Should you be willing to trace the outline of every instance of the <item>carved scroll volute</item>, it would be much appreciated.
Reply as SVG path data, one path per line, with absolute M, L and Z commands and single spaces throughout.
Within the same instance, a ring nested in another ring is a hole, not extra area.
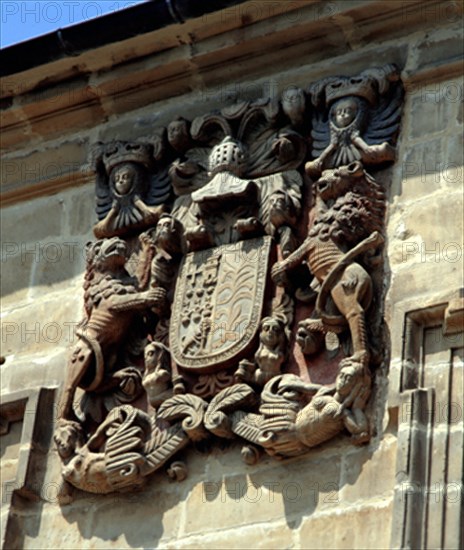
M 190 394 L 178 395 L 169 399 L 161 405 L 158 411 L 158 418 L 169 421 L 170 423 L 182 421 L 182 428 L 191 440 L 196 441 L 202 440 L 208 436 L 204 426 L 204 416 L 207 405 L 205 401 L 197 396 Z

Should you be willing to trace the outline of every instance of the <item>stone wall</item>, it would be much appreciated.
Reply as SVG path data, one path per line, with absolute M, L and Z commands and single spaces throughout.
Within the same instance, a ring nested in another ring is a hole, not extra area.
M 367 447 L 352 447 L 344 435 L 303 457 L 280 462 L 265 457 L 256 467 L 243 464 L 238 445 L 189 450 L 189 476 L 183 483 L 172 482 L 162 473 L 155 474 L 143 492 L 104 496 L 75 493 L 71 503 L 60 494 L 60 461 L 47 433 L 42 435 L 41 475 L 31 470 L 21 482 L 3 483 L 16 477 L 25 459 L 18 450 L 34 440 L 22 428 L 33 411 L 27 404 L 23 416 L 11 414 L 9 432 L 2 436 L 2 520 L 6 547 L 114 548 L 149 547 L 182 548 L 384 548 L 406 544 L 397 534 L 403 527 L 408 493 L 423 494 L 425 486 L 411 485 L 413 477 L 403 478 L 401 466 L 413 438 L 404 426 L 410 421 L 405 395 L 414 388 L 404 383 L 405 355 L 405 323 L 409 313 L 445 304 L 439 320 L 423 322 L 423 327 L 442 326 L 446 305 L 457 298 L 462 287 L 463 82 L 458 62 L 462 54 L 461 8 L 451 3 L 431 3 L 427 12 L 414 2 L 404 2 L 403 12 L 381 8 L 378 2 L 331 3 L 334 13 L 318 13 L 312 2 L 301 2 L 295 11 L 231 25 L 187 50 L 169 48 L 103 73 L 93 72 L 89 82 L 72 81 L 59 84 L 73 98 L 91 84 L 101 94 L 91 110 L 85 97 L 80 108 L 87 118 L 62 118 L 70 105 L 52 105 L 49 126 L 33 117 L 56 92 L 52 87 L 39 92 L 25 90 L 4 111 L 8 145 L 1 178 L 8 204 L 2 208 L 2 343 L 1 390 L 5 400 L 19 392 L 32 392 L 41 387 L 58 387 L 63 380 L 67 348 L 82 314 L 82 281 L 85 243 L 90 240 L 94 219 L 93 188 L 85 165 L 90 144 L 99 140 L 136 138 L 178 114 L 190 119 L 216 106 L 243 98 L 280 93 L 289 86 L 303 86 L 329 74 L 349 74 L 390 61 L 399 64 L 407 91 L 397 161 L 390 171 L 385 315 L 391 344 L 390 362 L 377 373 L 373 406 L 377 432 Z M 423 374 L 417 386 L 441 391 L 434 404 L 456 411 L 433 432 L 445 436 L 432 478 L 441 487 L 440 506 L 447 506 L 447 518 L 459 517 L 463 500 L 445 500 L 447 486 L 462 483 L 462 393 L 463 365 L 459 315 L 453 318 L 452 333 L 437 329 L 425 362 L 419 359 Z M 165 69 L 177 63 L 185 81 L 195 77 L 195 85 L 168 87 L 165 80 L 154 93 L 155 65 Z M 105 88 L 105 82 L 124 82 L 132 77 L 132 93 L 115 99 Z M 440 543 L 447 548 L 459 548 L 459 524 L 448 526 Z M 20 136 L 8 116 L 29 128 Z M 452 361 L 434 354 L 437 347 L 451 353 Z M 457 453 L 450 466 L 445 459 L 453 447 Z M 148 84 L 137 88 L 137 79 L 144 73 Z M 420 544 L 432 548 L 436 541 L 425 537 Z M 292 25 L 295 38 L 291 43 L 285 37 Z M 235 64 L 226 60 L 239 52 Z M 325 36 L 316 41 L 316 29 Z

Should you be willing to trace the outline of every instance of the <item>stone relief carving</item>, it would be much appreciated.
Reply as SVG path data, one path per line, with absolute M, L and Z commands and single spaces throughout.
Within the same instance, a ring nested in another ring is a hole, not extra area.
M 130 231 L 154 225 L 164 210 L 166 201 L 169 197 L 171 185 L 166 170 L 157 170 L 154 149 L 150 144 L 123 142 L 115 142 L 107 145 L 100 144 L 95 147 L 95 153 L 94 163 L 96 178 L 97 215 L 100 221 L 94 228 L 94 233 L 97 238 L 104 238 L 119 235 L 128 235 Z M 158 159 L 162 153 L 158 153 Z
M 396 67 L 389 65 L 349 77 L 331 77 L 301 89 L 288 90 L 279 101 L 263 100 L 241 102 L 190 121 L 179 117 L 144 141 L 98 144 L 94 151 L 98 222 L 93 230 L 98 240 L 89 245 L 84 287 L 85 312 L 68 365 L 55 437 L 65 480 L 81 490 L 104 493 L 140 488 L 151 473 L 164 466 L 174 479 L 186 478 L 186 465 L 174 460 L 177 453 L 191 442 L 214 438 L 239 439 L 244 443 L 242 454 L 247 464 L 257 462 L 262 451 L 277 458 L 297 456 L 344 433 L 356 444 L 366 443 L 372 435 L 372 423 L 367 410 L 375 373 L 384 353 L 381 340 L 382 292 L 378 282 L 383 266 L 384 221 L 387 189 L 379 172 L 395 158 L 395 141 L 400 122 L 403 90 Z

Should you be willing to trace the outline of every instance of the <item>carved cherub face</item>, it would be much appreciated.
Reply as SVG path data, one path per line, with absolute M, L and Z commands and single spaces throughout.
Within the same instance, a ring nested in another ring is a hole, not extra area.
M 348 98 L 340 101 L 335 104 L 332 111 L 332 117 L 333 121 L 338 128 L 345 128 L 351 124 L 356 117 L 358 112 L 358 107 L 356 101 L 352 98 Z
M 162 235 L 165 238 L 175 232 L 175 227 L 174 220 L 171 216 L 167 215 L 163 215 L 159 220 L 156 226 L 155 235 L 155 243 Z
M 171 216 L 167 214 L 163 214 L 158 221 L 154 234 L 154 243 L 160 248 L 171 254 L 181 252 L 181 228 L 179 222 Z
M 286 192 L 281 191 L 277 191 L 271 195 L 269 200 L 271 209 L 278 211 L 283 211 L 287 209 L 290 203 L 289 197 Z
M 76 452 L 83 444 L 83 438 L 82 429 L 75 422 L 71 422 L 64 424 L 59 424 L 54 434 L 54 440 L 59 454 L 61 458 L 65 459 L 69 458 L 76 453 Z
M 283 323 L 279 320 L 272 317 L 268 317 L 263 320 L 261 325 L 260 338 L 261 342 L 270 347 L 274 347 L 280 343 L 283 342 L 285 335 Z
M 115 167 L 111 174 L 111 178 L 114 186 L 115 191 L 120 195 L 124 195 L 128 194 L 131 190 L 137 177 L 137 172 L 135 167 L 129 164 L 123 164 L 123 165 Z
M 171 373 L 168 350 L 163 345 L 156 342 L 152 342 L 146 346 L 144 351 L 145 369 L 142 384 L 147 394 L 149 402 L 154 407 L 157 403 L 157 398 L 160 394 L 168 389 L 171 378 Z
M 145 368 L 147 372 L 151 371 L 156 368 L 161 366 L 164 367 L 168 365 L 167 359 L 169 355 L 169 353 L 165 347 L 157 342 L 151 342 L 145 347 L 144 352 Z
M 357 373 L 355 368 L 351 366 L 347 366 L 340 369 L 336 382 L 336 388 L 337 392 L 341 395 L 347 395 L 353 387 L 358 377 Z
M 167 132 L 168 141 L 175 150 L 180 151 L 188 147 L 189 141 L 189 135 L 188 130 L 187 121 L 183 119 L 179 119 L 171 122 L 168 127 Z
M 282 107 L 285 113 L 290 119 L 294 124 L 298 122 L 302 122 L 303 118 L 303 114 L 305 110 L 305 98 L 303 90 L 299 88 L 291 88 L 286 90 L 282 97 Z

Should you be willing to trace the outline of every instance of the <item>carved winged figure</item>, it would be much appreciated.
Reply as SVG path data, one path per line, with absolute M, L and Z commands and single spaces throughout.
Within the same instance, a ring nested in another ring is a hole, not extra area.
M 59 453 L 63 461 L 62 472 L 63 478 L 73 486 L 88 492 L 103 494 L 119 491 L 133 490 L 145 484 L 147 476 L 164 465 L 172 456 L 186 446 L 191 438 L 201 438 L 203 434 L 202 429 L 204 402 L 196 396 L 179 396 L 164 403 L 164 409 L 160 415 L 164 420 L 173 421 L 173 425 L 161 428 L 155 415 L 150 415 L 129 405 L 124 405 L 113 409 L 92 435 L 87 438 L 80 423 L 63 419 L 59 420 L 54 438 Z
M 394 65 L 387 65 L 381 68 L 369 69 L 354 77 L 330 77 L 319 82 L 310 87 L 313 105 L 320 108 L 325 99 L 326 108 L 317 110 L 313 118 L 313 128 L 311 133 L 313 140 L 313 155 L 316 159 L 306 164 L 306 172 L 315 181 L 325 169 L 346 165 L 358 160 L 366 166 L 395 160 L 395 151 L 393 140 L 399 129 L 402 103 L 402 89 L 398 86 L 391 87 L 391 83 L 399 80 L 399 72 Z
M 148 144 L 124 142 L 115 142 L 102 146 L 97 147 L 94 160 L 96 175 L 96 210 L 99 221 L 94 228 L 94 233 L 97 238 L 101 238 L 125 235 L 137 229 L 142 229 L 156 224 L 161 214 L 165 209 L 164 204 L 170 196 L 171 187 L 167 170 L 156 170 L 152 147 Z

